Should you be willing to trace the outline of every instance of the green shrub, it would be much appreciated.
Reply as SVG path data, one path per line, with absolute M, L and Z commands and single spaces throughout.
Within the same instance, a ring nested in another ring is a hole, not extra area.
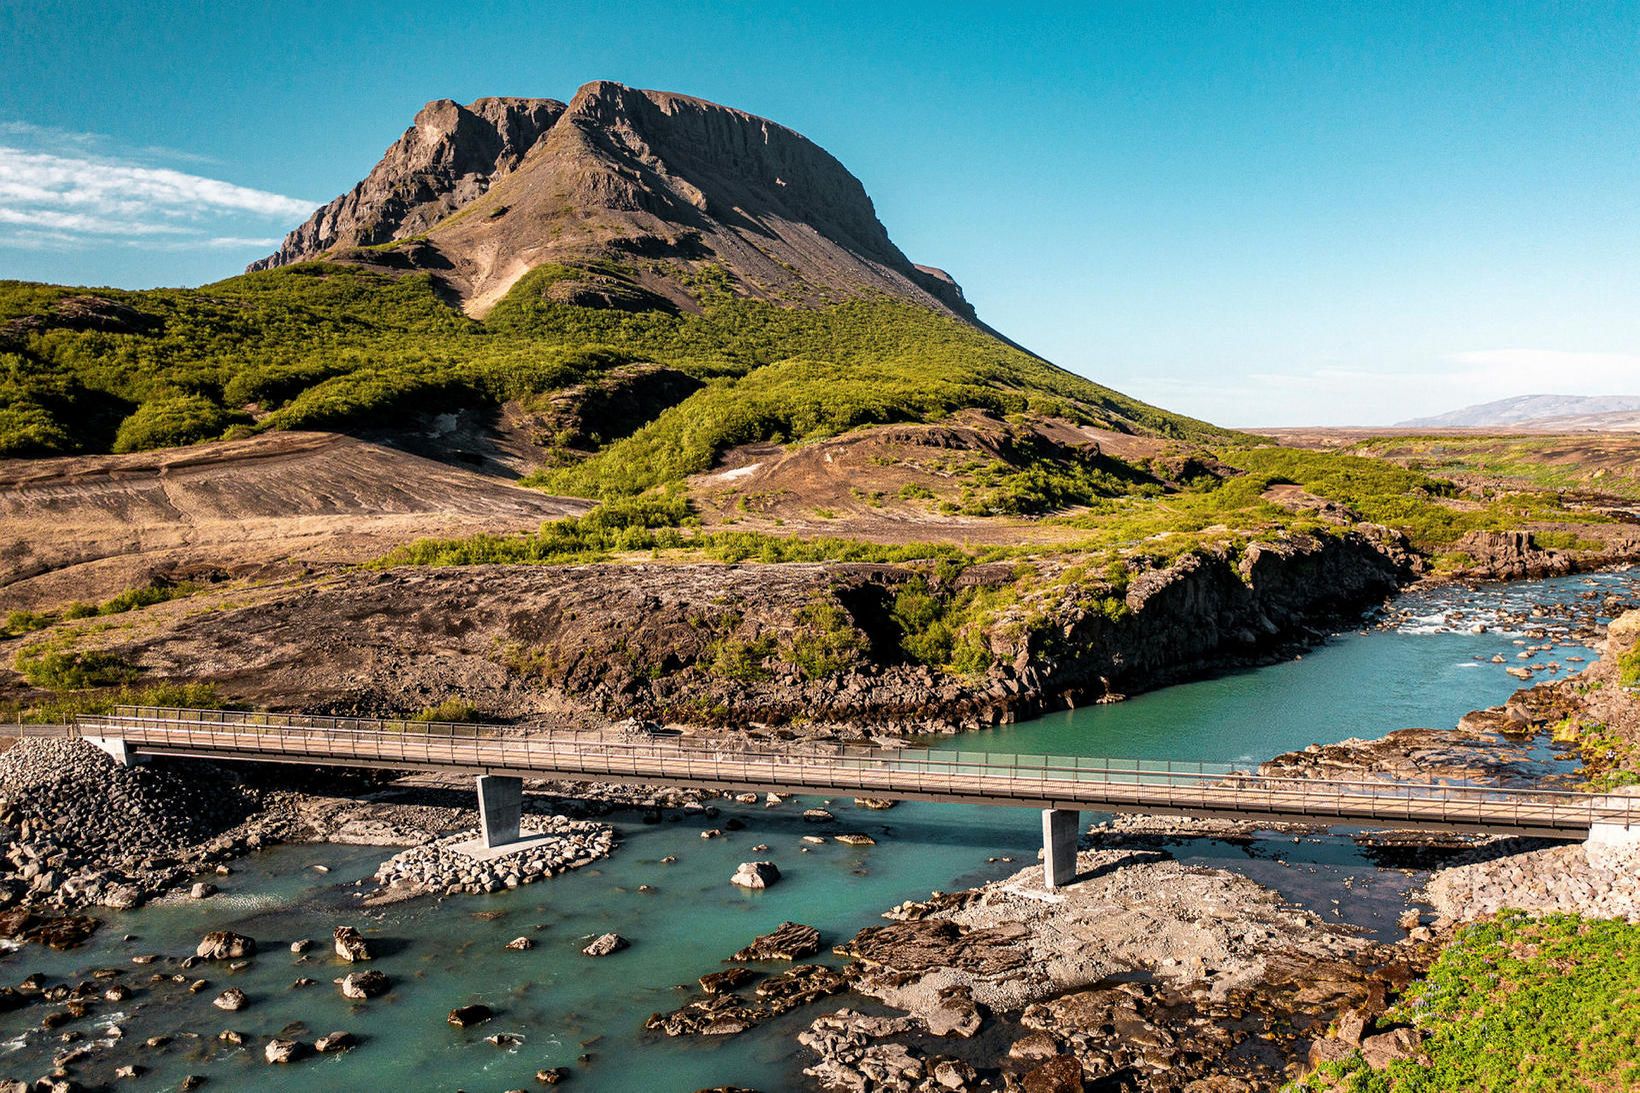
M 217 438 L 235 420 L 233 415 L 202 395 L 176 393 L 158 396 L 144 403 L 120 425 L 113 446 L 115 452 L 132 452 L 185 445 Z
M 4 637 L 15 637 L 47 627 L 54 621 L 52 616 L 25 610 L 13 610 L 7 616 L 3 633 Z
M 409 720 L 419 723 L 442 722 L 473 722 L 480 719 L 480 712 L 476 706 L 466 700 L 452 696 L 432 706 L 426 707 L 412 716 Z
M 807 680 L 826 678 L 857 666 L 865 657 L 869 648 L 868 638 L 854 624 L 852 617 L 840 606 L 830 603 L 818 603 L 805 606 L 795 617 L 796 628 L 785 654 L 787 659 Z
M 137 670 L 117 655 L 99 651 L 48 650 L 42 651 L 25 651 L 18 653 L 16 666 L 25 679 L 34 686 L 56 691 L 79 690 L 129 683 L 137 676 Z

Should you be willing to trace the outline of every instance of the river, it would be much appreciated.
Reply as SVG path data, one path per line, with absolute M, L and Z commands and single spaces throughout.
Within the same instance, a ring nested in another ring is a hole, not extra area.
M 33 1027 L 38 1008 L 0 1016 L 0 1074 L 29 1080 L 47 1071 L 66 1030 L 96 1039 L 111 1022 L 124 1030 L 119 1044 L 78 1068 L 88 1079 L 111 1078 L 113 1066 L 134 1061 L 148 1069 L 134 1088 L 174 1088 L 185 1074 L 206 1074 L 215 1086 L 246 1090 L 302 1088 L 498 1090 L 533 1087 L 537 1068 L 563 1065 L 577 1071 L 568 1086 L 612 1093 L 651 1093 L 735 1084 L 771 1091 L 802 1087 L 795 1032 L 824 1010 L 813 1008 L 723 1041 L 668 1040 L 641 1028 L 648 1014 L 680 1005 L 679 989 L 761 933 L 789 919 L 817 926 L 828 944 L 849 937 L 895 903 L 1002 877 L 1035 860 L 1040 822 L 1034 810 L 908 803 L 880 813 L 834 799 L 835 830 L 868 832 L 877 846 L 805 845 L 800 836 L 817 832 L 791 803 L 775 809 L 726 803 L 712 827 L 739 816 L 746 828 L 703 841 L 699 816 L 646 825 L 635 811 L 612 815 L 622 843 L 611 858 L 592 867 L 507 893 L 359 910 L 355 886 L 391 851 L 339 846 L 280 847 L 241 860 L 209 901 L 167 900 L 133 912 L 113 913 L 88 946 L 63 954 L 32 946 L 1 956 L 0 981 L 14 983 L 33 971 L 71 982 L 144 953 L 186 955 L 209 929 L 232 929 L 256 938 L 261 951 L 246 969 L 196 968 L 211 984 L 196 995 L 166 983 L 52 1033 Z M 1412 618 L 1342 634 L 1297 659 L 933 744 L 936 748 L 1250 763 L 1311 744 L 1415 725 L 1450 727 L 1466 711 L 1499 703 L 1521 684 L 1490 659 L 1500 653 L 1514 666 L 1520 640 L 1506 620 L 1535 602 L 1568 601 L 1588 592 L 1634 594 L 1640 575 L 1628 573 L 1414 593 L 1400 602 Z M 1372 868 L 1347 836 L 1234 844 L 1201 839 L 1179 844 L 1178 856 L 1239 870 L 1313 908 L 1385 932 L 1418 874 Z M 395 989 L 383 998 L 356 1004 L 342 999 L 330 980 L 347 969 L 329 957 L 329 932 L 345 922 L 364 929 Z M 305 1040 L 342 1028 L 360 1037 L 359 1049 L 279 1068 L 261 1061 L 264 1040 L 296 1024 Z M 726 883 L 738 861 L 774 859 L 785 878 L 767 891 L 747 892 Z M 471 1000 L 491 1005 L 497 1019 L 476 1029 L 450 1029 L 444 1014 Z M 632 948 L 597 961 L 579 953 L 588 938 L 611 929 L 632 940 Z M 213 1008 L 210 999 L 230 985 L 245 990 L 251 1004 L 232 1015 Z M 518 1033 L 524 1042 L 503 1050 L 483 1040 L 498 1032 Z M 304 964 L 287 947 L 302 936 L 317 942 Z M 1594 655 L 1569 640 L 1546 659 Z M 504 943 L 523 934 L 537 942 L 529 951 L 507 951 Z M 178 970 L 164 959 L 127 980 Z M 244 1047 L 216 1039 L 228 1027 L 245 1034 Z M 302 975 L 319 985 L 292 988 Z

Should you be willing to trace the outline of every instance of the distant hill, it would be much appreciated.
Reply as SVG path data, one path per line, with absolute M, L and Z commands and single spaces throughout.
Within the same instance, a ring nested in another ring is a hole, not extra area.
M 1541 394 L 1515 397 L 1476 405 L 1438 415 L 1399 422 L 1397 427 L 1416 428 L 1456 428 L 1516 426 L 1538 428 L 1598 429 L 1631 429 L 1640 427 L 1640 396 L 1577 396 Z

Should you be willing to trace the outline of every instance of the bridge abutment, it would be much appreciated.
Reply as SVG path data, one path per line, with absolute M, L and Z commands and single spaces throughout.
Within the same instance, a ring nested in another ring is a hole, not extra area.
M 1080 829 L 1080 812 L 1076 810 L 1050 808 L 1042 811 L 1044 855 L 1043 859 L 1044 883 L 1046 888 L 1053 889 L 1069 884 L 1075 879 L 1077 851 Z
M 477 776 L 477 787 L 481 834 L 484 845 L 491 848 L 518 841 L 520 837 L 523 780 L 519 777 L 497 776 Z
M 127 767 L 143 762 L 128 742 L 123 738 L 82 735 L 81 739 L 109 755 L 121 766 Z

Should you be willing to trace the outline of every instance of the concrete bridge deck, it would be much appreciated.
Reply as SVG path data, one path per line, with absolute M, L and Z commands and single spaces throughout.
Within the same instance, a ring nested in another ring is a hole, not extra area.
M 149 755 L 460 773 L 478 776 L 486 836 L 495 843 L 516 830 L 522 778 L 703 787 L 724 790 L 860 796 L 1043 809 L 1050 878 L 1062 870 L 1054 864 L 1076 841 L 1076 813 L 1083 810 L 1584 839 L 1592 832 L 1623 832 L 1640 821 L 1640 797 L 1455 782 L 1417 782 L 1366 777 L 1323 779 L 1267 777 L 1221 765 L 969 752 L 812 745 L 785 748 L 678 737 L 538 732 L 509 727 L 178 709 L 124 707 L 65 726 L 33 726 L 26 731 L 82 736 L 127 762 Z

